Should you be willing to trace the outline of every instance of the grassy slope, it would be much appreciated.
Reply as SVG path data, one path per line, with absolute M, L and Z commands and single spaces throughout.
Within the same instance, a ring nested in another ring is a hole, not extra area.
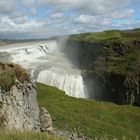
M 91 100 L 78 99 L 65 95 L 64 92 L 54 87 L 47 86 L 37 83 L 38 100 L 40 108 L 42 106 L 46 107 L 51 114 L 53 119 L 55 119 L 54 124 L 54 126 L 60 129 L 74 129 L 78 131 L 78 129 L 83 133 L 90 137 L 94 138 L 96 135 L 97 137 L 106 136 L 111 138 L 115 137 L 122 138 L 124 134 L 127 138 L 125 139 L 131 138 L 135 139 L 137 137 L 135 136 L 140 137 L 140 108 L 129 106 L 119 106 L 112 103 L 91 101 Z

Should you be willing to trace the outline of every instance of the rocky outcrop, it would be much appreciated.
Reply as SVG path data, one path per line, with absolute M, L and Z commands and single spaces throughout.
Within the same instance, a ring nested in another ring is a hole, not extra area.
M 16 79 L 15 85 L 13 85 L 9 91 L 6 91 L 2 89 L 0 91 L 0 125 L 3 129 L 10 130 L 29 131 L 52 131 L 52 122 L 51 117 L 47 110 L 43 108 L 40 112 L 39 109 L 36 98 L 36 88 L 35 83 L 30 81 L 22 83 L 17 80 Z
M 46 131 L 51 132 L 52 132 L 53 128 L 52 127 L 52 119 L 49 113 L 45 108 L 41 108 L 40 113 L 40 121 L 41 127 L 40 127 L 42 132 Z

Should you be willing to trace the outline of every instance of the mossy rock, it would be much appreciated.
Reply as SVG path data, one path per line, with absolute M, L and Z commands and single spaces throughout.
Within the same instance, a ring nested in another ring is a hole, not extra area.
M 22 83 L 26 82 L 24 81 L 29 81 L 29 75 L 26 70 L 19 65 L 17 64 L 8 63 L 4 63 L 0 62 L 0 85 L 1 89 L 7 91 L 11 89 L 11 88 L 15 83 L 16 79 L 20 81 Z

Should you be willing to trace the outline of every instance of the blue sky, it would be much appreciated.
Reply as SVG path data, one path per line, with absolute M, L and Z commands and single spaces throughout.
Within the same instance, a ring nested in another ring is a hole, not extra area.
M 93 32 L 106 30 L 113 29 L 125 29 L 140 28 L 140 0 L 0 0 L 0 38 L 20 39 L 41 38 L 46 38 L 56 36 L 86 32 Z

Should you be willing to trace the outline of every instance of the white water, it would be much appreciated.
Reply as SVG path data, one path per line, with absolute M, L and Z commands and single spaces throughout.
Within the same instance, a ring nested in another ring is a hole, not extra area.
M 64 90 L 67 94 L 71 96 L 84 98 L 88 98 L 84 84 L 83 79 L 81 75 L 81 71 L 70 62 L 66 57 L 64 53 L 60 51 L 60 47 L 62 46 L 58 46 L 56 41 L 54 39 L 53 41 L 49 41 L 35 42 L 30 43 L 14 44 L 6 46 L 0 48 L 0 52 L 9 52 L 12 57 L 11 61 L 15 63 L 16 63 L 20 64 L 31 72 L 31 74 L 38 82 L 58 87 L 60 89 Z

